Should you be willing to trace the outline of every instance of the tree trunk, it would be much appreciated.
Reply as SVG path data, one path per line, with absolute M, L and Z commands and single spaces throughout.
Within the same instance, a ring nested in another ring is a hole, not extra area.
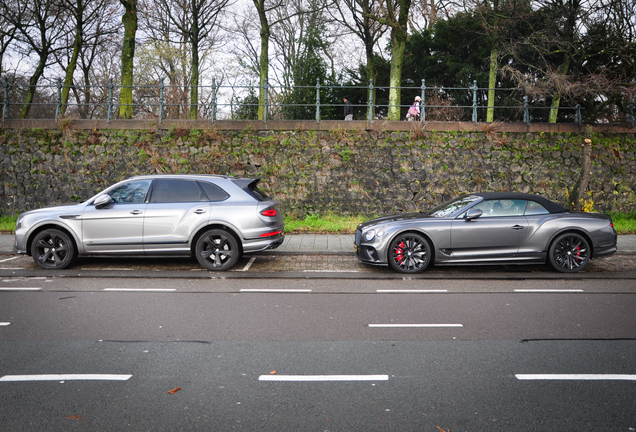
M 497 79 L 498 62 L 497 61 L 498 55 L 498 51 L 494 46 L 491 51 L 490 62 L 488 100 L 487 118 L 486 122 L 492 123 L 494 120 L 495 92 L 495 90 Z
M 190 91 L 190 119 L 197 119 L 198 115 L 198 93 L 199 71 L 199 54 L 198 50 L 199 40 L 199 28 L 196 19 L 197 15 L 193 13 L 194 20 L 192 28 L 192 55 Z
M 270 32 L 269 23 L 265 11 L 264 3 L 259 3 L 258 0 L 254 0 L 254 4 L 257 9 L 261 26 L 260 36 L 261 38 L 261 48 L 259 62 L 259 93 L 258 120 L 264 120 L 266 94 L 267 90 L 265 87 L 268 77 L 269 59 L 269 42 Z
M 401 114 L 401 82 L 403 61 L 408 35 L 407 30 L 409 11 L 412 0 L 399 0 L 399 13 L 397 21 L 391 24 L 391 40 L 393 45 L 391 62 L 390 81 L 389 103 L 388 120 L 400 120 Z
M 82 46 L 83 40 L 82 18 L 78 16 L 76 33 L 73 46 L 73 53 L 67 68 L 62 90 L 61 100 L 62 104 L 61 111 L 61 115 L 65 115 L 69 95 L 70 87 L 72 84 L 73 76 L 75 71 L 80 50 Z
M 137 6 L 137 0 L 120 0 L 126 11 L 122 18 L 124 26 L 124 35 L 121 59 L 121 72 L 120 108 L 119 119 L 132 119 L 133 115 L 133 100 L 132 95 L 134 56 L 136 37 L 136 32 L 138 27 Z
M 581 172 L 580 176 L 572 190 L 569 194 L 568 201 L 568 207 L 573 210 L 581 209 L 581 204 L 585 196 L 590 178 L 591 154 L 592 146 L 591 142 L 588 138 L 583 145 L 582 152 L 583 157 L 581 167 Z
M 560 104 L 561 94 L 556 94 L 552 101 L 549 117 L 549 123 L 556 123 L 557 121 L 558 112 Z M 559 75 L 565 75 L 568 73 L 570 62 L 570 57 L 566 55 L 563 63 L 558 67 L 557 71 Z
M 45 67 L 48 54 L 41 54 L 38 64 L 34 73 L 31 77 L 29 81 L 29 87 L 27 90 L 25 101 L 19 116 L 20 119 L 24 119 L 28 116 L 36 91 L 36 86 L 39 79 L 42 75 Z
M 366 49 L 367 78 L 367 86 L 373 78 L 374 82 L 374 87 L 371 92 L 371 97 L 373 102 L 373 106 L 367 108 L 367 119 L 374 119 L 375 117 L 376 88 L 377 84 L 375 81 L 377 73 L 376 73 L 373 55 L 373 46 L 367 46 Z

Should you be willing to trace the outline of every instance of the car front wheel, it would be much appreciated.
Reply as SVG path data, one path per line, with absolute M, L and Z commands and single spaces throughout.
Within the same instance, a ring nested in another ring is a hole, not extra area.
M 47 229 L 37 234 L 33 240 L 31 246 L 31 253 L 34 260 L 39 267 L 43 269 L 63 269 L 69 266 L 75 260 L 75 248 L 74 244 L 67 234 L 62 231 L 55 229 Z
M 216 271 L 224 271 L 229 269 L 237 262 L 240 257 L 240 252 L 238 244 L 234 236 L 224 230 L 218 229 L 213 229 L 205 232 L 197 241 L 195 251 L 198 262 L 206 269 Z
M 590 248 L 588 243 L 585 238 L 578 234 L 574 233 L 565 233 L 556 238 L 551 245 L 549 252 L 549 259 L 551 264 L 557 271 L 562 272 L 571 273 L 580 271 L 588 264 L 590 256 Z
M 430 262 L 431 258 L 431 247 L 429 243 L 425 238 L 418 234 L 413 233 L 399 234 L 389 245 L 388 256 L 389 265 L 395 270 L 402 273 L 417 273 L 426 269 Z

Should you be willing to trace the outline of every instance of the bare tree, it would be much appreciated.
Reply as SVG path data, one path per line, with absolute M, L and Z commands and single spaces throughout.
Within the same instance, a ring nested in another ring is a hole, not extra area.
M 337 19 L 339 23 L 347 28 L 358 38 L 363 42 L 365 51 L 366 61 L 367 82 L 376 79 L 377 74 L 374 62 L 374 50 L 378 41 L 386 31 L 387 27 L 371 17 L 375 16 L 379 16 L 381 11 L 381 5 L 380 0 L 339 0 L 334 3 L 338 11 Z
M 19 118 L 26 118 L 30 110 L 36 91 L 36 87 L 46 68 L 51 63 L 51 54 L 58 48 L 57 44 L 67 31 L 63 23 L 66 18 L 64 9 L 61 5 L 59 0 L 0 0 L 0 9 L 7 22 L 15 28 L 16 52 L 25 57 L 30 57 L 34 54 L 37 58 L 37 64 L 30 78 L 24 104 L 20 113 Z
M 199 95 L 200 57 L 201 52 L 208 45 L 214 41 L 214 34 L 216 30 L 217 21 L 226 7 L 230 4 L 230 0 L 154 0 L 155 10 L 149 11 L 157 21 L 166 20 L 190 46 L 190 119 L 196 119 L 198 115 Z

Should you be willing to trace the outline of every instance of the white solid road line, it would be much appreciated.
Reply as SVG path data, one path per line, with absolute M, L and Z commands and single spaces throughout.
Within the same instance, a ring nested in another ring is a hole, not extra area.
M 127 292 L 173 292 L 177 290 L 175 289 L 170 289 L 148 288 L 106 288 L 102 290 L 105 291 Z
M 95 374 L 48 374 L 46 375 L 7 375 L 0 377 L 0 381 L 7 382 L 38 381 L 60 381 L 83 380 L 108 380 L 125 381 L 132 377 L 132 375 Z
M 283 293 L 305 293 L 313 291 L 310 289 L 240 289 L 240 292 L 256 292 Z
M 451 327 L 455 328 L 459 327 L 463 327 L 463 324 L 368 324 L 369 327 L 375 327 L 398 328 L 407 328 L 411 327 L 416 328 L 440 328 Z
M 384 289 L 379 289 L 375 292 L 382 293 L 445 293 L 449 291 L 445 289 L 439 290 L 420 290 L 398 289 L 392 289 L 394 290 L 389 289 L 383 290 Z
M 585 292 L 581 289 L 516 289 L 513 291 L 518 292 L 522 292 L 543 293 L 557 293 L 578 292 Z
M 6 326 L 10 325 L 10 322 L 0 322 L 0 326 Z
M 34 291 L 41 290 L 41 288 L 37 287 L 0 287 L 0 291 Z
M 515 375 L 518 380 L 617 380 L 636 381 L 636 375 L 620 374 L 517 374 Z
M 256 259 L 256 257 L 252 257 L 250 260 L 243 269 L 242 271 L 248 271 L 249 269 Z
M 9 259 L 0 260 L 0 263 L 13 260 L 19 258 L 17 255 L 16 257 L 8 258 Z
M 282 381 L 309 382 L 332 381 L 386 381 L 389 379 L 388 375 L 261 375 L 258 381 Z

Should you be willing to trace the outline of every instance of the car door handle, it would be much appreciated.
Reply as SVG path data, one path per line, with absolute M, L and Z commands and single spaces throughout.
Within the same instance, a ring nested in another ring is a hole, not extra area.
M 139 215 L 143 213 L 143 212 L 139 210 L 135 210 L 131 212 L 130 213 L 130 214 L 137 215 Z
M 519 225 L 516 225 L 512 226 L 512 229 L 515 230 L 519 230 L 524 229 L 524 226 Z
M 193 212 L 196 214 L 202 214 L 206 213 L 206 211 L 201 209 L 198 209 Z

